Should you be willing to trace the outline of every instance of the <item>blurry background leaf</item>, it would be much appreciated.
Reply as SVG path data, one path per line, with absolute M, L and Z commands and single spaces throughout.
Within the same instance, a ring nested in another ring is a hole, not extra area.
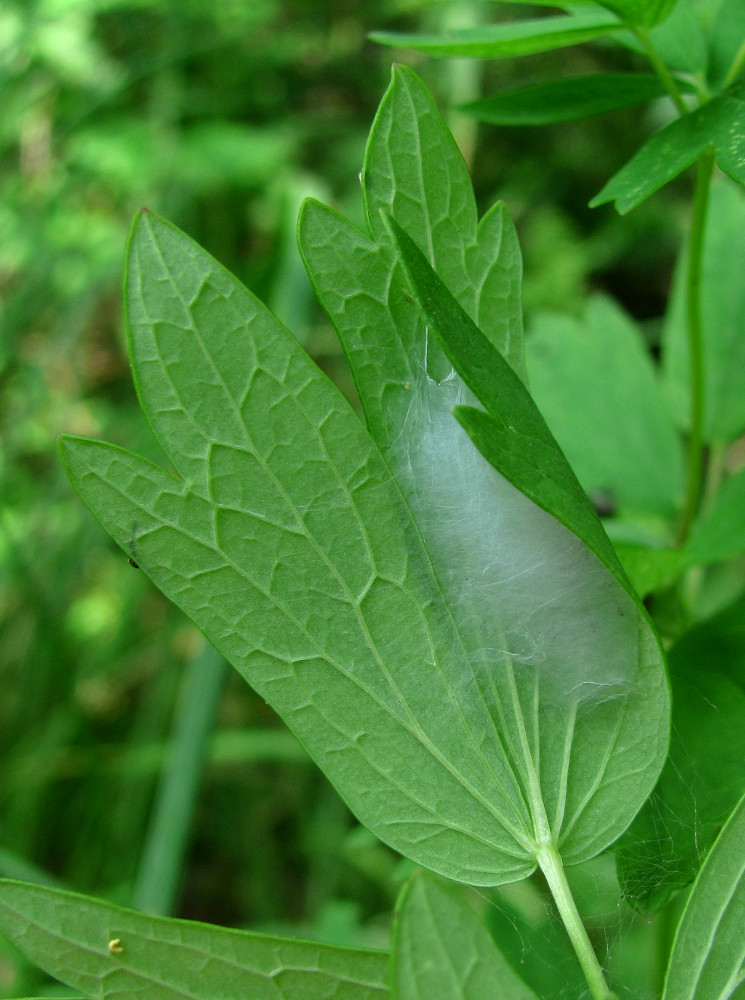
M 745 283 L 741 280 L 745 255 L 745 192 L 735 184 L 720 180 L 712 189 L 704 246 L 701 289 L 705 387 L 704 436 L 709 443 L 726 443 L 737 437 L 745 427 Z M 670 303 L 663 328 L 663 386 L 678 425 L 685 428 L 689 420 L 689 368 L 686 324 L 685 279 L 687 268 L 687 251 L 684 247 L 677 265 Z
M 423 997 L 433 1000 L 480 1000 L 487 996 L 496 1000 L 538 1000 L 535 994 L 516 974 L 497 948 L 487 929 L 466 902 L 458 898 L 455 889 L 448 889 L 422 871 L 413 876 L 404 888 L 398 904 L 393 939 L 392 966 L 392 997 L 396 1000 L 418 1000 Z
M 555 314 L 537 314 L 525 339 L 530 387 L 535 400 L 586 492 L 607 498 L 614 511 L 630 510 L 669 516 L 674 513 L 682 492 L 683 464 L 682 445 L 665 406 L 654 369 L 640 330 L 610 299 L 594 297 L 589 300 L 581 320 Z
M 629 24 L 635 26 L 639 25 L 649 27 L 661 22 L 668 16 L 678 0 L 598 0 L 599 4 L 613 12 Z
M 570 78 L 538 84 L 528 88 L 496 94 L 461 106 L 461 110 L 485 122 L 500 125 L 541 125 L 572 120 L 642 103 L 665 94 L 664 89 L 657 77 L 640 74 L 603 74 Z
M 567 47 L 611 34 L 622 27 L 614 16 L 591 10 L 559 17 L 492 25 L 455 31 L 448 36 L 426 36 L 408 35 L 386 32 L 372 32 L 370 37 L 379 43 L 441 57 L 452 56 L 488 59 L 500 59 L 528 55 Z
M 738 0 L 721 0 L 710 34 L 709 45 L 709 61 L 708 74 L 710 83 L 713 88 L 721 87 L 729 70 L 737 56 L 741 41 L 745 33 L 745 6 Z
M 742 598 L 724 612 L 691 630 L 671 650 L 668 658 L 673 694 L 673 718 L 670 755 L 656 788 L 619 844 L 619 875 L 624 895 L 644 912 L 652 914 L 676 892 L 691 883 L 726 817 L 745 791 L 742 762 L 745 757 L 745 603 Z

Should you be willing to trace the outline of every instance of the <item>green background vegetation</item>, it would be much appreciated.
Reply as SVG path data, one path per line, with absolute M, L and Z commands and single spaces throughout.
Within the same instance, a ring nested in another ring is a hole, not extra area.
M 188 232 L 269 304 L 345 391 L 353 392 L 332 330 L 315 303 L 295 245 L 296 214 L 302 198 L 312 194 L 361 221 L 358 175 L 369 126 L 397 54 L 368 42 L 365 32 L 377 28 L 418 30 L 508 16 L 513 11 L 485 3 L 414 6 L 393 0 L 5 0 L 0 9 L 0 689 L 0 874 L 52 881 L 127 905 L 141 892 L 150 814 L 188 667 L 203 651 L 200 634 L 122 556 L 74 495 L 58 459 L 54 440 L 61 431 L 108 439 L 142 454 L 157 454 L 137 407 L 123 344 L 120 286 L 125 240 L 135 210 L 144 203 Z M 407 865 L 355 823 L 335 793 L 266 706 L 237 675 L 212 665 L 219 702 L 174 913 L 218 923 L 301 932 L 338 943 L 386 944 L 390 908 Z M 502 197 L 518 226 L 526 264 L 524 299 L 528 315 L 544 307 L 577 314 L 588 290 L 605 288 L 641 321 L 654 348 L 691 186 L 684 177 L 621 221 L 609 206 L 591 212 L 586 203 L 665 119 L 662 105 L 553 128 L 497 130 L 453 114 L 451 124 L 471 165 L 481 211 Z M 601 45 L 560 51 L 523 64 L 443 62 L 399 54 L 423 76 L 444 109 L 482 93 L 544 77 L 636 66 L 634 55 Z M 0 997 L 42 990 L 39 975 L 8 950 L 0 952 Z M 603 860 L 588 882 L 589 912 L 604 880 Z M 514 929 L 525 948 L 529 931 Z

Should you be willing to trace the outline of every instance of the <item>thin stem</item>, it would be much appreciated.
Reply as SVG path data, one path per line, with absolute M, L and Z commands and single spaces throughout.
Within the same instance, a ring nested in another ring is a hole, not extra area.
M 682 544 L 686 540 L 691 524 L 700 504 L 704 462 L 703 429 L 705 382 L 701 304 L 701 273 L 710 188 L 714 165 L 714 153 L 708 148 L 698 159 L 688 253 L 687 280 L 687 321 L 691 410 L 686 494 L 678 530 L 678 543 Z
M 593 1000 L 619 1000 L 610 990 L 579 914 L 567 880 L 560 855 L 555 845 L 551 843 L 540 847 L 537 853 L 537 861 L 546 879 L 590 989 Z
M 634 33 L 641 44 L 652 66 L 681 115 L 687 113 L 686 105 L 673 77 L 659 54 L 652 41 L 649 32 L 646 28 L 636 27 Z

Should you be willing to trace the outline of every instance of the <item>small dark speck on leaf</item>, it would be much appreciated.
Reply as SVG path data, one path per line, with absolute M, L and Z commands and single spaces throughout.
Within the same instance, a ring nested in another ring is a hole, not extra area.
M 132 557 L 128 557 L 128 562 L 133 568 L 138 569 L 139 569 L 139 565 Z

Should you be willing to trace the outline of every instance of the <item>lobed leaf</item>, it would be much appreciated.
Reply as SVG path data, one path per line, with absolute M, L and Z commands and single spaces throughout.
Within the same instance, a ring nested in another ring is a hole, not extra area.
M 130 353 L 143 408 L 181 478 L 177 479 L 134 455 L 103 443 L 67 438 L 62 451 L 74 485 L 103 526 L 170 598 L 187 612 L 221 652 L 286 721 L 362 821 L 386 841 L 418 861 L 468 882 L 487 883 L 523 876 L 534 868 L 527 808 L 483 697 L 461 698 L 466 655 L 412 519 L 384 461 L 349 405 L 269 312 L 197 245 L 158 218 L 143 212 L 135 224 L 130 249 L 127 286 Z
M 425 89 L 410 72 L 397 68 L 370 135 L 362 178 L 369 233 L 361 233 L 333 213 L 313 203 L 306 206 L 300 222 L 300 245 L 317 292 L 340 336 L 351 365 L 368 424 L 412 509 L 471 663 L 475 687 L 489 661 L 490 702 L 511 706 L 507 714 L 495 705 L 494 722 L 527 800 L 537 795 L 536 780 L 530 778 L 533 753 L 540 756 L 545 796 L 558 838 L 565 818 L 568 760 L 573 758 L 569 795 L 579 804 L 599 772 L 581 761 L 579 730 L 589 723 L 589 703 L 577 711 L 576 692 L 593 683 L 592 662 L 607 656 L 590 652 L 579 635 L 566 636 L 553 614 L 574 621 L 596 621 L 594 598 L 586 588 L 599 569 L 590 553 L 491 469 L 476 452 L 451 417 L 451 406 L 470 400 L 470 393 L 438 346 L 435 328 L 421 319 L 380 214 L 386 210 L 415 233 L 470 317 L 478 319 L 494 349 L 493 363 L 509 370 L 519 401 L 527 397 L 520 378 L 499 351 L 522 373 L 522 334 L 519 307 L 520 262 L 512 228 L 501 207 L 487 214 L 477 228 L 473 192 L 462 160 Z M 569 818 L 563 846 L 570 856 L 590 849 Z M 590 508 L 590 525 L 617 571 L 614 554 Z M 535 411 L 504 402 L 512 420 L 521 426 Z M 576 498 L 587 509 L 588 501 L 572 477 Z M 600 584 L 598 602 L 615 601 Z M 536 750 L 526 750 L 524 735 L 530 731 Z M 530 487 L 546 476 L 542 465 Z
M 676 933 L 662 1000 L 726 1000 L 742 996 L 745 983 L 745 937 L 742 930 L 745 925 L 745 797 L 732 813 L 707 858 L 692 890 Z
M 590 74 L 583 76 L 556 80 L 489 96 L 460 106 L 459 110 L 488 123 L 510 126 L 527 125 L 543 125 L 575 120 L 643 103 L 665 94 L 665 90 L 657 77 L 643 74 Z
M 392 1000 L 483 1000 L 486 996 L 492 1000 L 538 1000 L 535 993 L 522 982 L 499 951 L 488 931 L 470 907 L 452 892 L 422 872 L 418 872 L 407 883 L 400 896 L 394 926 L 392 960 Z
M 496 59 L 518 57 L 575 45 L 607 36 L 624 27 L 613 15 L 594 11 L 582 11 L 563 16 L 482 26 L 456 30 L 445 36 L 411 34 L 391 32 L 372 32 L 369 37 L 377 43 L 416 51 L 439 57 L 465 57 L 487 59 Z
M 146 212 L 136 222 L 129 251 L 127 301 L 130 354 L 143 409 L 178 474 L 177 478 L 129 453 L 98 442 L 68 439 L 62 444 L 72 481 L 104 527 L 283 717 L 365 825 L 409 857 L 455 879 L 486 885 L 518 879 L 534 870 L 537 843 L 560 842 L 567 863 L 591 856 L 618 836 L 651 788 L 664 756 L 667 739 L 667 693 L 658 644 L 633 600 L 581 541 L 495 473 L 471 446 L 448 411 L 470 397 L 421 319 L 379 212 L 385 206 L 421 230 L 475 317 L 492 325 L 490 348 L 512 381 L 504 412 L 509 420 L 535 422 L 522 382 L 491 344 L 499 344 L 520 366 L 519 257 L 509 220 L 496 208 L 477 227 L 472 195 L 432 102 L 413 74 L 398 70 L 371 132 L 364 174 L 366 205 L 377 241 L 318 208 L 307 210 L 301 234 L 317 287 L 352 332 L 346 344 L 377 447 L 346 402 L 274 317 L 207 254 L 172 227 Z
M 622 215 L 635 207 L 693 163 L 707 148 L 712 148 L 718 165 L 727 174 L 741 184 L 745 183 L 745 81 L 740 81 L 701 107 L 684 115 L 654 134 L 625 166 L 614 175 L 590 203 L 592 208 L 613 200 Z
M 233 1000 L 240 996 L 257 1000 L 387 1000 L 388 957 L 387 953 L 337 947 L 229 929 L 189 921 L 149 916 L 73 893 L 4 879 L 0 881 L 0 929 L 7 938 L 50 975 L 95 1000 L 114 1000 L 127 995 L 143 1000 Z

